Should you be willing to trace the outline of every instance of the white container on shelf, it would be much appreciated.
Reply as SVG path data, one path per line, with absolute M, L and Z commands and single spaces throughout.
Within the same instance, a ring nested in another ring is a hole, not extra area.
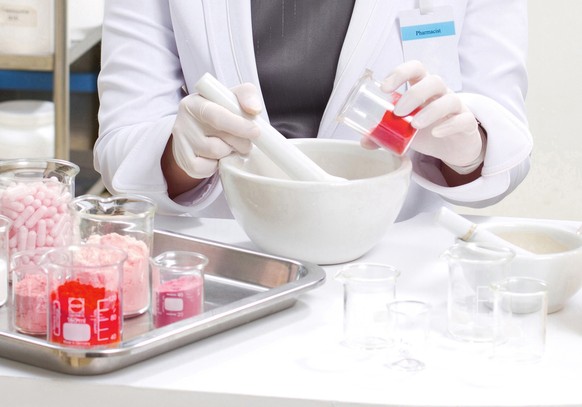
M 44 55 L 54 52 L 54 36 L 55 4 L 54 0 L 0 0 L 0 54 L 37 55 Z M 68 14 L 68 24 L 69 42 L 82 40 L 91 29 L 98 27 L 102 24 L 104 11 L 104 0 L 69 0 L 67 4 Z
M 51 101 L 29 100 L 17 100 L 0 102 L 0 160 L 7 159 L 30 158 L 54 158 L 55 135 L 54 130 L 54 105 Z
M 11 54 L 37 55 L 51 53 L 54 47 L 53 38 L 54 40 L 54 0 L 0 0 L 0 53 Z

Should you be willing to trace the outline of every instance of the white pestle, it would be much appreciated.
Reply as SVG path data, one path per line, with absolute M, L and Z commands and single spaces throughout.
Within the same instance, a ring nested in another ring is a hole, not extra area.
M 294 145 L 289 142 L 286 138 L 267 122 L 259 116 L 253 117 L 243 112 L 234 93 L 209 73 L 205 73 L 195 85 L 196 89 L 203 97 L 224 107 L 236 114 L 252 120 L 260 127 L 261 135 L 252 143 L 266 155 L 293 180 L 308 181 L 345 182 L 344 178 L 333 176 L 326 172 Z
M 531 255 L 534 254 L 504 239 L 497 235 L 482 228 L 479 228 L 478 225 L 459 215 L 446 207 L 442 207 L 436 214 L 436 222 L 447 229 L 460 239 L 464 241 L 478 241 L 496 243 L 512 249 L 516 254 L 527 255 Z

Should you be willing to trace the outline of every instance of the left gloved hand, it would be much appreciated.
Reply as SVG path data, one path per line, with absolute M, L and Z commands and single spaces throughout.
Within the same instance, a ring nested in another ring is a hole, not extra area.
M 458 173 L 466 174 L 476 170 L 483 161 L 484 151 L 483 140 L 474 115 L 465 105 L 459 96 L 448 88 L 442 79 L 438 76 L 429 74 L 424 66 L 418 61 L 409 61 L 398 66 L 382 83 L 382 90 L 386 92 L 393 92 L 406 82 L 410 85 L 395 106 L 394 113 L 399 116 L 406 116 L 416 109 L 420 108 L 411 123 L 419 131 L 412 142 L 411 148 L 420 153 L 438 158 Z M 371 140 L 363 140 L 364 146 L 370 146 Z

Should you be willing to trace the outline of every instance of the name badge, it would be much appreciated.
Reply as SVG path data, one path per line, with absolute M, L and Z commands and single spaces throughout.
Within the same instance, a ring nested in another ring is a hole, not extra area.
M 434 7 L 430 12 L 423 13 L 418 9 L 401 11 L 399 15 L 400 28 L 404 57 L 405 61 L 414 60 L 419 60 L 425 65 L 429 72 L 440 76 L 452 90 L 457 91 L 462 89 L 458 51 L 458 37 L 455 26 L 453 8 L 450 6 Z

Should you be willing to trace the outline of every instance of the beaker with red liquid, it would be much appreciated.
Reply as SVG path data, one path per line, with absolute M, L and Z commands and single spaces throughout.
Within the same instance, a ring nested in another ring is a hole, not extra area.
M 372 71 L 367 70 L 352 89 L 339 115 L 338 120 L 364 135 L 369 137 L 381 147 L 389 150 L 399 155 L 405 154 L 418 130 L 410 124 L 415 112 L 403 117 L 395 115 L 393 111 L 396 104 L 401 96 L 399 92 L 384 92 L 381 88 L 381 83 L 374 79 Z

